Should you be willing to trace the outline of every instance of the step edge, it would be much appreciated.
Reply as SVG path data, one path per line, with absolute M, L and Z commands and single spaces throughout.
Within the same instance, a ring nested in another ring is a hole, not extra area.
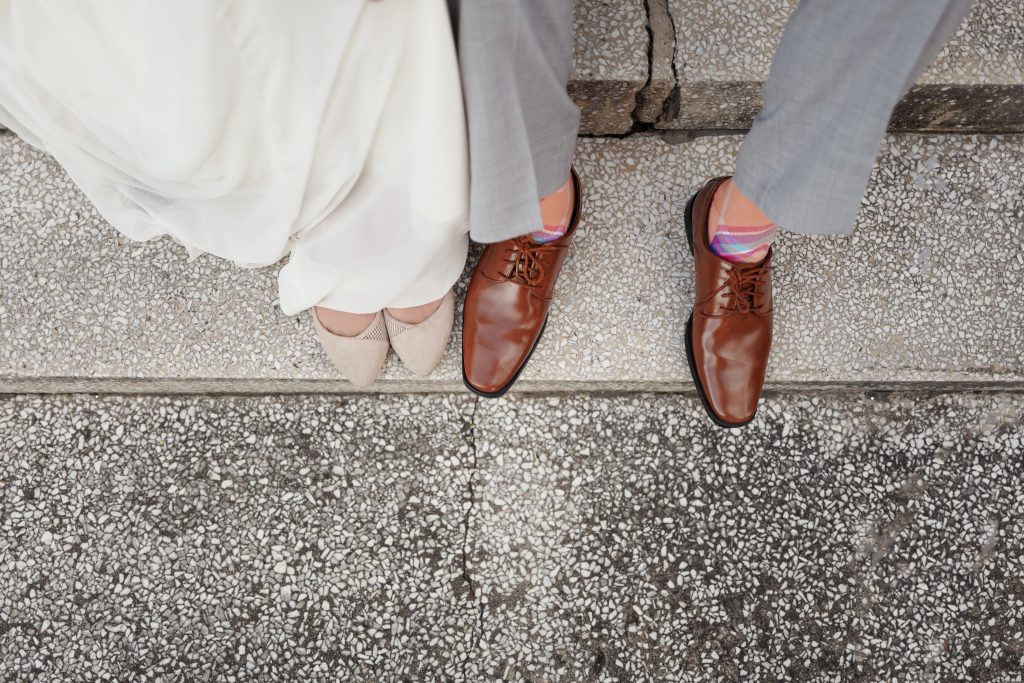
M 282 379 L 278 380 L 218 378 L 202 379 L 109 378 L 0 378 L 0 396 L 72 394 L 125 395 L 226 395 L 334 394 L 357 395 L 456 393 L 467 392 L 461 382 L 449 380 L 384 380 L 367 389 L 358 389 L 342 379 Z M 846 381 L 789 381 L 767 382 L 764 392 L 766 396 L 795 393 L 828 393 L 854 390 L 864 392 L 1024 392 L 1024 378 L 988 380 L 965 378 L 956 379 L 905 381 L 852 380 Z M 690 381 L 579 381 L 523 380 L 515 386 L 512 393 L 519 394 L 613 393 L 664 393 L 696 395 Z

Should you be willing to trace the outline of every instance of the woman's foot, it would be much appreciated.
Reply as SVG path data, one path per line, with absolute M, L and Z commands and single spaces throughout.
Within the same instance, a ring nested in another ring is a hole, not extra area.
M 321 307 L 317 307 L 316 312 L 320 322 L 327 330 L 333 334 L 346 337 L 354 337 L 366 330 L 375 318 L 377 314 L 355 314 Z M 403 308 L 386 308 L 388 314 L 393 318 L 408 325 L 415 325 L 424 321 L 440 308 L 444 297 L 419 306 Z
M 450 290 L 443 298 L 420 306 L 408 308 L 389 308 L 384 311 L 391 346 L 402 361 L 411 371 L 420 376 L 426 376 L 432 373 L 442 358 L 450 337 L 454 322 L 454 293 Z
M 387 308 L 387 313 L 393 318 L 403 323 L 410 325 L 416 325 L 428 319 L 434 312 L 438 310 L 444 301 L 444 297 L 423 305 L 405 308 Z
M 322 326 L 332 334 L 344 337 L 357 337 L 369 327 L 376 317 L 377 313 L 363 314 L 357 314 L 321 307 L 315 307 L 314 313 Z
M 311 312 L 316 333 L 329 359 L 354 386 L 364 388 L 373 384 L 385 362 L 389 346 L 387 327 L 382 311 L 372 314 L 353 314 L 314 306 Z
M 378 313 L 346 313 L 345 311 L 317 306 L 313 309 L 313 313 L 324 328 L 332 334 L 341 337 L 357 337 L 366 331 Z

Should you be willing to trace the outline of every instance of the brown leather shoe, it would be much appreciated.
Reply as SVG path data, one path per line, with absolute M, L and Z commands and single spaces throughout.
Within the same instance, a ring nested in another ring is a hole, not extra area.
M 708 223 L 714 194 L 726 177 L 721 177 L 710 181 L 691 199 L 686 212 L 687 237 L 694 258 L 696 273 L 695 305 L 687 325 L 685 340 L 690 369 L 703 405 L 714 422 L 721 427 L 740 427 L 750 422 L 755 415 L 764 380 L 772 340 L 773 306 L 771 287 L 772 249 L 761 262 L 753 264 L 734 263 L 720 258 L 710 250 L 707 238 Z
M 575 206 L 564 237 L 545 244 L 537 244 L 528 235 L 488 245 L 475 268 L 465 299 L 463 338 L 463 367 L 464 383 L 471 392 L 484 397 L 496 398 L 505 394 L 517 380 L 543 333 L 557 278 L 580 219 L 582 191 L 578 175 L 574 168 L 571 173 L 575 193 Z

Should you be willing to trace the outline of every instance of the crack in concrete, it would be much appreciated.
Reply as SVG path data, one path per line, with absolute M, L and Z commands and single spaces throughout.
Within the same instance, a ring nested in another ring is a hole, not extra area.
M 655 51 L 655 35 L 652 14 L 651 2 L 657 2 L 661 0 L 644 0 L 644 7 L 646 15 L 646 26 L 648 38 L 647 53 L 647 79 L 644 85 L 637 91 L 634 108 L 631 113 L 632 124 L 631 131 L 635 131 L 644 123 L 642 120 L 645 114 L 645 110 L 650 104 L 648 100 L 653 95 L 650 91 L 654 77 Z
M 648 77 L 646 82 L 637 94 L 635 107 L 631 114 L 633 121 L 632 133 L 643 131 L 660 121 L 671 116 L 669 108 L 673 101 L 678 108 L 679 75 L 676 66 L 677 41 L 674 20 L 669 9 L 668 0 L 644 0 L 644 6 L 647 17 L 648 49 Z M 666 66 L 670 74 L 670 83 L 667 87 L 662 74 Z
M 461 551 L 461 577 L 467 587 L 470 598 L 477 608 L 477 618 L 475 640 L 473 650 L 479 652 L 482 645 L 485 605 L 479 599 L 477 584 L 469 565 L 469 534 L 476 493 L 475 479 L 479 470 L 478 449 L 476 438 L 476 420 L 482 398 L 475 397 L 472 410 L 464 425 L 463 436 L 469 446 L 471 464 L 467 484 L 468 504 L 464 505 L 463 524 L 463 535 Z M 467 668 L 470 662 L 467 658 L 462 667 L 463 680 L 471 680 Z
M 663 103 L 659 121 L 665 121 L 674 119 L 678 117 L 681 97 L 681 77 L 678 66 L 678 40 L 676 31 L 675 20 L 668 8 L 667 0 L 657 0 L 665 3 L 665 16 L 668 20 L 672 46 L 669 64 L 672 76 L 672 87 L 667 97 Z

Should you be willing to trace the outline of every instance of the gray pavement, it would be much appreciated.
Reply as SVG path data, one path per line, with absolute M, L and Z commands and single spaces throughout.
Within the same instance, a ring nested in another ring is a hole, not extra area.
M 655 4 L 666 3 L 673 22 L 667 27 L 651 26 L 674 39 L 675 90 L 667 103 L 658 127 L 689 129 L 738 129 L 748 127 L 760 107 L 760 93 L 790 13 L 796 8 L 799 0 L 731 0 L 727 3 L 704 0 L 650 0 Z M 896 130 L 979 130 L 1024 131 L 1024 0 L 978 0 L 965 22 L 898 108 L 892 124 Z
M 0 680 L 713 681 L 1020 681 L 1024 660 L 1024 400 L 1018 393 L 797 393 L 767 396 L 757 423 L 737 433 L 711 427 L 692 398 L 667 395 L 525 396 L 483 403 L 464 395 L 233 397 L 20 396 L 0 398 Z

